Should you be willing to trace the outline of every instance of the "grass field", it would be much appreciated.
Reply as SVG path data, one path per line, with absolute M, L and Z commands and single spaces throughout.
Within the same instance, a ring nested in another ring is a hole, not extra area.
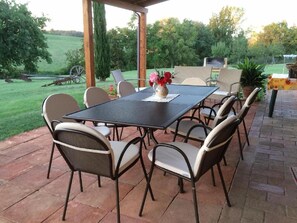
M 13 83 L 7 83 L 3 80 L 0 80 L 0 96 L 1 94 L 0 103 L 0 141 L 14 135 L 40 127 L 45 125 L 41 115 L 41 108 L 43 100 L 50 94 L 59 93 L 66 93 L 75 97 L 81 108 L 84 108 L 83 101 L 83 95 L 86 88 L 85 83 L 75 84 L 74 83 L 61 85 L 59 86 L 53 85 L 45 87 L 41 87 L 42 85 L 51 83 L 53 80 L 34 80 L 31 82 L 25 82 L 21 80 L 13 80 Z M 111 77 L 104 82 L 97 81 L 96 86 L 103 87 L 108 93 L 110 85 L 114 85 L 114 79 Z M 124 77 L 128 79 L 136 78 L 138 72 L 134 71 L 130 71 L 128 72 L 123 72 Z M 149 70 L 147 72 L 149 73 L 153 70 Z
M 55 72 L 59 73 L 59 72 L 62 68 L 66 67 L 66 57 L 65 53 L 70 50 L 78 49 L 82 47 L 83 39 L 79 37 L 68 36 L 52 35 L 45 35 L 47 39 L 47 41 L 49 48 L 48 50 L 52 56 L 53 63 L 51 64 L 46 63 L 45 61 L 41 61 L 38 65 L 39 72 L 42 73 Z

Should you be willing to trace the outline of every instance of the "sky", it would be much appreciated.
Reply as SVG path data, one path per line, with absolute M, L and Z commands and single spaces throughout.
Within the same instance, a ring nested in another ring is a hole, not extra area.
M 233 6 L 243 8 L 245 13 L 244 21 L 241 26 L 245 29 L 250 28 L 258 32 L 263 26 L 276 22 L 287 21 L 289 26 L 297 25 L 297 17 L 295 12 L 295 8 L 292 4 L 292 0 L 273 1 L 261 0 L 209 0 L 205 1 L 199 0 L 171 0 L 148 7 L 147 22 L 148 24 L 152 24 L 156 21 L 167 18 L 172 17 L 178 18 L 181 22 L 185 19 L 187 19 L 208 24 L 209 20 L 213 14 L 218 14 L 223 6 Z M 45 16 L 51 20 L 47 25 L 46 29 L 83 31 L 82 4 L 82 0 L 15 0 L 16 3 L 27 4 L 27 6 L 34 16 Z M 126 27 L 133 13 L 131 11 L 106 5 L 106 15 L 107 29 L 118 27 Z

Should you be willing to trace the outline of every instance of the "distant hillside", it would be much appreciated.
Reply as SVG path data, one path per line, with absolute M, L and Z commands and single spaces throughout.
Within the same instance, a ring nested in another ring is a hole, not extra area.
M 72 31 L 59 30 L 55 30 L 51 29 L 53 30 L 45 31 L 46 34 L 57 35 L 68 36 L 83 37 L 83 32 L 77 31 L 72 30 Z
M 82 47 L 83 42 L 83 38 L 81 37 L 66 35 L 68 36 L 62 35 L 45 34 L 49 48 L 48 50 L 52 56 L 53 64 L 48 64 L 44 61 L 40 61 L 42 62 L 38 63 L 38 67 L 39 73 L 59 73 L 61 69 L 65 67 L 66 65 L 66 57 L 65 53 L 69 51 L 70 50 L 78 49 Z

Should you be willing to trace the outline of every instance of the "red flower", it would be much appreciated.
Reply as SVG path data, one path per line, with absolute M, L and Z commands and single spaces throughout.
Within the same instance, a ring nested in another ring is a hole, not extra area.
M 172 82 L 172 75 L 171 73 L 167 71 L 167 72 L 160 71 L 162 72 L 160 72 L 156 70 L 156 71 L 150 74 L 149 84 L 151 87 L 155 83 L 159 85 L 163 86 L 167 84 L 171 84 Z

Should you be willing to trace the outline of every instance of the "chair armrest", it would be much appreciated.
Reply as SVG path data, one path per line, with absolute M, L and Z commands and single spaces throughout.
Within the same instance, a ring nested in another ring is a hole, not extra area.
M 135 144 L 141 141 L 142 142 L 143 140 L 143 138 L 139 137 L 135 137 L 134 139 L 130 140 L 124 148 L 122 152 L 119 157 L 119 158 L 115 171 L 116 174 L 120 173 L 119 172 L 120 165 L 124 155 L 125 155 L 125 153 L 130 146 L 130 145 Z M 141 151 L 141 147 L 139 150 Z M 141 144 L 142 147 L 142 143 Z M 140 154 L 141 156 L 141 153 Z
M 231 94 L 233 86 L 241 83 L 239 82 L 234 82 L 230 84 L 229 93 Z
M 192 126 L 188 131 L 184 141 L 186 143 L 190 137 L 191 132 L 196 128 L 202 128 L 204 129 L 205 137 L 207 136 L 212 129 L 211 127 L 201 124 L 197 124 L 197 125 Z
M 192 180 L 193 178 L 194 180 L 194 174 L 192 169 L 188 158 L 186 154 L 180 149 L 176 146 L 170 144 L 164 143 L 161 143 L 157 144 L 153 149 L 153 151 L 152 162 L 154 166 L 156 158 L 156 153 L 157 149 L 159 149 L 161 147 L 166 147 L 173 150 L 177 151 L 183 158 L 186 164 L 190 174 Z
M 206 85 L 209 86 L 216 86 L 218 82 L 218 80 L 209 78 L 206 80 Z
M 177 120 L 176 129 L 177 132 L 179 125 L 179 123 L 185 119 L 196 120 L 197 122 L 205 125 L 205 123 L 200 119 L 196 117 L 190 116 L 184 116 L 180 118 Z
M 56 120 L 52 120 L 51 123 L 51 127 L 54 132 L 56 126 L 60 123 L 62 123 L 62 121 Z

